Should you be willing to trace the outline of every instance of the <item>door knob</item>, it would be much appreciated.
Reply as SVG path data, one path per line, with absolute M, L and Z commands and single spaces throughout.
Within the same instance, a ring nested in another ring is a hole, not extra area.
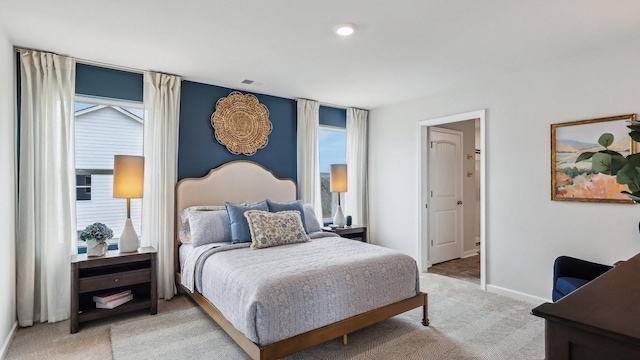
M 457 205 L 462 205 L 463 203 L 463 201 L 459 200 L 458 202 L 457 200 Z

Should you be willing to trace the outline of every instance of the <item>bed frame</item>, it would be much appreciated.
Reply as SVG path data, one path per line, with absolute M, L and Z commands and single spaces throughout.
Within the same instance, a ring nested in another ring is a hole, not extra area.
M 212 170 L 202 178 L 187 178 L 177 182 L 175 194 L 175 210 L 176 220 L 175 224 L 174 263 L 176 271 L 176 286 L 192 297 L 223 330 L 254 360 L 266 360 L 277 359 L 336 338 L 341 338 L 346 345 L 347 334 L 374 324 L 415 308 L 423 306 L 422 325 L 429 326 L 427 294 L 422 292 L 413 297 L 354 316 L 302 334 L 264 346 L 259 346 L 247 338 L 228 321 L 211 302 L 198 292 L 191 293 L 181 285 L 181 279 L 178 248 L 180 244 L 177 234 L 181 224 L 180 211 L 188 206 L 211 205 L 223 205 L 225 201 L 236 203 L 261 201 L 268 198 L 274 201 L 283 202 L 294 201 L 297 197 L 296 185 L 293 180 L 277 178 L 267 169 L 258 164 L 248 161 L 233 161 Z

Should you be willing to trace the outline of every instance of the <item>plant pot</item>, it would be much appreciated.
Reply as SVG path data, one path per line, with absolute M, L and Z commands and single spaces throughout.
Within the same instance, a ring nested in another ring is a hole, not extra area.
M 105 241 L 89 240 L 86 241 L 87 247 L 87 256 L 102 256 L 106 253 L 108 245 Z

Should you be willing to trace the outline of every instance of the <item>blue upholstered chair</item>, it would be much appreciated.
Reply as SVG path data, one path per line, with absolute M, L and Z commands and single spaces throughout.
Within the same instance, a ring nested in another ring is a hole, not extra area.
M 612 268 L 612 266 L 604 265 L 583 260 L 566 256 L 560 256 L 555 260 L 554 265 L 553 290 L 552 298 L 555 303 L 563 297 L 601 275 Z

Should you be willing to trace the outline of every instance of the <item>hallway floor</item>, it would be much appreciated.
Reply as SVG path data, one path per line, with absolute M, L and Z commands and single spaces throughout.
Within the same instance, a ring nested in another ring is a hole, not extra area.
M 465 258 L 451 260 L 431 266 L 428 270 L 429 273 L 433 273 L 466 281 L 480 285 L 480 255 L 476 255 Z

